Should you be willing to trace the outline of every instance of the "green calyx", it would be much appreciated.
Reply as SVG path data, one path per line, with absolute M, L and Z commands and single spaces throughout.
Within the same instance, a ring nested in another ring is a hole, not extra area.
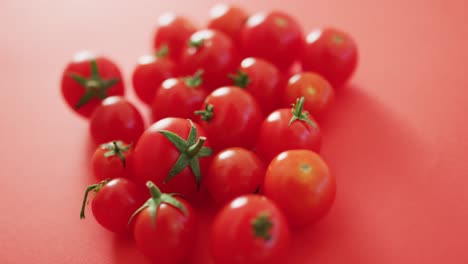
M 157 58 L 163 58 L 168 56 L 170 51 L 168 45 L 163 45 L 154 53 Z
M 108 151 L 104 153 L 103 157 L 108 158 L 117 155 L 121 161 L 124 168 L 126 167 L 126 159 L 124 153 L 128 151 L 129 151 L 132 146 L 131 144 L 126 146 L 125 147 L 122 141 L 111 141 L 113 142 L 103 144 L 101 145 L 101 149 L 105 150 L 107 149 Z
M 184 215 L 188 214 L 187 210 L 181 202 L 174 198 L 175 194 L 168 194 L 162 193 L 156 185 L 153 182 L 149 181 L 146 184 L 151 194 L 151 198 L 150 198 L 138 209 L 133 213 L 128 222 L 129 225 L 136 215 L 145 209 L 149 210 L 151 217 L 153 226 L 155 226 L 156 222 L 157 211 L 159 207 L 162 203 L 168 204 L 180 210 Z
M 303 121 L 307 123 L 313 127 L 317 129 L 317 125 L 313 122 L 311 120 L 309 117 L 309 113 L 308 112 L 303 110 L 305 99 L 306 98 L 302 97 L 297 99 L 295 104 L 292 105 L 292 115 L 293 115 L 289 123 L 289 126 L 297 120 Z
M 253 232 L 255 237 L 265 239 L 263 240 L 267 241 L 271 239 L 271 228 L 273 227 L 273 223 L 272 223 L 268 214 L 269 213 L 260 213 L 252 222 L 252 226 Z
M 211 104 L 209 104 L 205 106 L 205 110 L 198 110 L 193 113 L 196 115 L 200 115 L 202 120 L 209 122 L 213 117 L 214 116 L 213 109 L 214 111 L 214 106 Z
M 75 106 L 75 109 L 79 109 L 90 101 L 95 98 L 102 100 L 106 98 L 108 89 L 115 85 L 119 80 L 118 78 L 106 79 L 102 79 L 99 73 L 97 64 L 95 60 L 90 60 L 91 68 L 91 77 L 87 78 L 74 73 L 71 73 L 69 76 L 84 88 L 85 92 L 81 98 L 80 98 Z
M 248 75 L 248 74 L 245 73 L 239 70 L 238 69 L 237 74 L 229 74 L 228 77 L 233 80 L 233 84 L 241 88 L 246 88 L 251 81 Z
M 203 45 L 204 41 L 204 39 L 201 39 L 197 40 L 190 40 L 189 43 L 189 47 L 199 48 Z
M 202 76 L 204 72 L 203 70 L 198 70 L 193 76 L 185 77 L 184 80 L 185 83 L 188 87 L 193 88 L 200 86 L 203 82 L 203 80 Z
M 96 194 L 97 193 L 110 181 L 110 179 L 106 179 L 97 184 L 89 185 L 86 189 L 84 196 L 80 213 L 80 219 L 85 219 L 85 209 L 88 199 L 89 192 L 91 192 L 91 191 Z
M 190 168 L 196 179 L 197 185 L 197 189 L 199 189 L 201 181 L 201 174 L 200 169 L 199 158 L 210 156 L 212 153 L 211 149 L 203 146 L 204 142 L 206 141 L 206 137 L 199 137 L 197 141 L 197 131 L 192 121 L 188 120 L 190 122 L 191 128 L 187 140 L 182 139 L 181 137 L 174 133 L 169 131 L 163 130 L 159 131 L 162 135 L 166 137 L 177 149 L 180 153 L 180 155 L 176 162 L 171 169 L 168 175 L 164 181 L 165 184 L 171 179 L 181 172 L 187 167 L 191 167 Z

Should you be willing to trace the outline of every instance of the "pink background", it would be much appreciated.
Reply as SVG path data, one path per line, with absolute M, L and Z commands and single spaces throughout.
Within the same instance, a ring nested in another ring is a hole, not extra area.
M 468 2 L 461 0 L 411 0 L 377 1 L 373 0 L 339 1 L 260 0 L 240 2 L 250 11 L 282 9 L 296 16 L 307 30 L 324 25 L 333 25 L 349 31 L 358 42 L 361 54 L 359 69 L 349 87 L 339 93 L 337 102 L 329 118 L 322 125 L 324 132 L 323 156 L 329 163 L 338 180 L 337 200 L 329 215 L 317 225 L 296 235 L 288 264 L 315 263 L 390 263 L 468 263 L 468 119 L 468 84 L 467 63 L 468 31 L 466 16 Z M 147 263 L 130 241 L 117 238 L 96 224 L 91 216 L 85 221 L 80 221 L 78 214 L 84 188 L 92 181 L 89 168 L 90 147 L 86 121 L 73 114 L 60 98 L 59 83 L 61 71 L 75 52 L 82 49 L 92 49 L 114 58 L 126 74 L 129 89 L 129 76 L 138 56 L 148 52 L 157 16 L 169 10 L 189 15 L 202 26 L 213 1 L 101 1 L 81 0 L 22 1 L 0 0 L 0 175 L 0 263 Z M 193 263 L 207 264 L 206 236 L 202 236 Z M 212 209 L 202 213 L 203 233 L 207 232 Z

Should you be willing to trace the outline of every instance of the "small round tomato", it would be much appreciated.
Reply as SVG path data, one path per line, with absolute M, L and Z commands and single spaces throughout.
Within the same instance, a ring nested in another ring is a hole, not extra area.
M 303 97 L 305 98 L 304 109 L 316 118 L 321 117 L 328 110 L 334 99 L 334 91 L 331 85 L 321 76 L 315 73 L 309 72 L 302 72 L 304 73 L 299 73 L 291 77 L 287 85 L 283 99 L 283 105 L 289 106 L 295 102 L 298 98 Z
M 356 68 L 358 60 L 358 50 L 355 41 L 346 33 L 340 30 L 332 28 L 326 28 L 313 31 L 307 35 L 305 48 L 301 58 L 303 70 L 317 72 L 323 76 L 332 84 L 334 88 L 338 88 L 345 84 L 348 79 L 350 79 Z
M 81 220 L 85 218 L 85 209 L 88 199 L 88 195 L 91 190 L 95 194 L 91 204 L 93 214 L 97 222 L 102 226 L 112 232 L 120 234 L 124 234 L 129 233 L 130 230 L 128 224 L 132 215 L 141 205 L 145 200 L 146 196 L 142 194 L 141 190 L 137 186 L 136 184 L 124 178 L 117 178 L 110 180 L 105 180 L 99 183 L 88 186 L 85 193 L 80 215 Z
M 256 141 L 260 126 L 263 118 L 260 107 L 254 98 L 250 94 L 238 87 L 230 86 L 217 89 L 207 96 L 203 105 L 203 110 L 194 112 L 202 117 L 200 123 L 208 134 L 211 143 L 215 151 L 230 147 L 241 147 L 249 149 L 253 147 Z
M 211 8 L 209 16 L 208 28 L 218 30 L 223 32 L 231 38 L 236 44 L 240 43 L 240 34 L 248 17 L 246 11 L 241 8 L 237 6 L 225 4 L 218 4 Z
M 100 145 L 93 154 L 92 159 L 92 167 L 93 173 L 97 180 L 103 180 L 117 178 L 131 178 L 130 171 L 128 164 L 131 159 L 129 158 L 132 154 L 132 146 L 121 141 L 113 141 L 108 143 Z
M 281 208 L 288 220 L 289 224 L 295 227 L 303 227 L 316 221 L 323 217 L 329 210 L 334 200 L 336 189 L 336 182 L 335 177 L 331 174 L 327 165 L 318 154 L 309 150 L 291 150 L 283 152 L 274 158 L 267 169 L 264 185 L 264 191 L 265 195 L 274 201 Z
M 99 105 L 102 100 L 109 96 L 116 95 L 124 95 L 124 83 L 122 79 L 122 75 L 116 64 L 109 59 L 101 56 L 96 56 L 89 52 L 84 51 L 76 54 L 72 61 L 67 66 L 62 74 L 61 87 L 62 94 L 67 104 L 79 114 L 84 117 L 88 118 Z
M 139 250 L 150 259 L 156 263 L 167 264 L 177 264 L 184 263 L 189 257 L 196 242 L 197 228 L 197 221 L 195 213 L 189 203 L 182 199 L 169 194 L 161 193 L 157 187 L 152 182 L 148 182 L 147 185 L 150 191 L 152 197 L 141 207 L 135 213 L 132 220 L 134 223 L 134 236 L 136 244 Z
M 290 231 L 285 217 L 278 207 L 270 200 L 265 197 L 257 195 L 246 195 L 237 198 L 225 206 L 218 214 L 215 218 L 212 226 L 210 240 L 210 252 L 215 264 L 264 264 L 285 263 L 283 257 L 288 249 L 290 241 Z M 297 195 L 289 195 L 297 199 Z
M 133 160 L 133 167 L 136 181 L 142 184 L 148 181 L 154 181 L 164 192 L 181 194 L 188 198 L 193 198 L 200 186 L 201 182 L 201 176 L 206 170 L 210 160 L 205 157 L 210 156 L 212 152 L 206 139 L 206 135 L 203 129 L 198 124 L 186 119 L 169 117 L 159 120 L 150 127 L 143 133 L 134 149 Z
M 119 140 L 126 142 L 135 143 L 144 130 L 144 122 L 142 116 L 135 106 L 122 97 L 114 96 L 105 99 L 92 115 L 90 121 L 90 129 L 91 135 L 94 141 L 99 144 L 112 141 Z
M 174 62 L 179 62 L 182 52 L 185 48 L 190 35 L 196 31 L 196 26 L 188 19 L 182 16 L 177 15 L 173 13 L 165 13 L 158 18 L 158 23 L 154 39 L 154 43 L 153 46 L 155 50 L 159 50 L 162 47 L 167 47 L 169 50 L 169 56 Z
M 205 29 L 207 30 L 200 30 L 191 35 L 188 47 L 184 50 L 181 61 L 183 72 L 185 74 L 192 74 L 200 69 L 204 71 L 204 87 L 211 91 L 219 87 L 230 83 L 228 76 L 229 73 L 234 71 L 238 63 L 238 56 L 231 39 L 226 35 L 219 31 Z
M 241 195 L 254 193 L 259 190 L 260 186 L 263 182 L 265 171 L 265 167 L 262 161 L 251 151 L 241 148 L 229 148 L 220 152 L 214 156 L 207 173 L 206 184 L 209 192 L 215 201 L 219 204 L 224 204 Z
M 284 82 L 280 72 L 275 66 L 266 60 L 250 57 L 244 59 L 240 64 L 236 75 L 229 75 L 233 81 L 234 85 L 243 88 L 255 97 L 261 108 L 264 115 L 267 115 L 279 107 L 281 98 L 279 95 L 283 92 L 284 88 L 283 89 Z
M 175 65 L 173 61 L 165 56 L 167 56 L 166 50 L 164 47 L 155 55 L 147 55 L 143 56 L 139 59 L 138 64 L 134 70 L 132 77 L 133 86 L 136 94 L 140 100 L 149 105 L 151 104 L 153 100 L 158 87 L 165 80 L 175 75 Z
M 273 112 L 265 119 L 261 126 L 256 150 L 260 157 L 262 157 L 265 162 L 270 162 L 273 157 L 284 151 L 292 149 L 307 149 L 317 151 L 319 151 L 321 147 L 322 138 L 320 129 L 316 122 L 308 116 L 308 112 L 303 111 L 304 99 L 303 97 L 296 102 L 292 109 L 280 109 Z
M 288 69 L 299 56 L 303 46 L 303 32 L 301 26 L 290 15 L 277 11 L 266 13 L 258 13 L 249 17 L 242 32 L 241 37 L 242 46 L 244 53 L 248 56 L 259 57 L 268 60 L 277 66 L 280 70 L 284 71 Z
M 203 87 L 202 71 L 198 71 L 193 77 L 175 78 L 168 79 L 159 87 L 152 105 L 152 111 L 153 119 L 156 121 L 166 117 L 176 117 L 192 119 L 196 118 L 194 111 L 200 108 L 207 94 Z

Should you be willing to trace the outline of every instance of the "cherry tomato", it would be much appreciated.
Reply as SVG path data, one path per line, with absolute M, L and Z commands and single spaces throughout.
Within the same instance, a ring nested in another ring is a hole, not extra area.
M 316 122 L 308 116 L 308 112 L 303 112 L 304 98 L 300 98 L 293 107 L 293 109 L 280 109 L 273 112 L 266 118 L 262 124 L 259 135 L 256 151 L 266 162 L 270 162 L 273 157 L 286 150 L 295 149 L 307 149 L 317 151 L 319 151 L 321 147 L 322 138 L 320 129 Z
M 358 50 L 355 41 L 346 33 L 340 30 L 332 28 L 326 28 L 313 31 L 307 35 L 305 48 L 301 58 L 303 70 L 317 72 L 323 76 L 332 84 L 334 88 L 338 88 L 345 84 L 355 71 L 358 61 Z
M 132 76 L 133 86 L 136 94 L 140 100 L 149 105 L 151 104 L 153 100 L 158 87 L 165 80 L 175 75 L 175 65 L 173 61 L 167 57 L 166 49 L 164 47 L 155 55 L 145 55 L 140 58 Z
M 196 118 L 194 111 L 200 108 L 207 94 L 203 87 L 202 71 L 198 71 L 193 77 L 177 78 L 172 78 L 164 81 L 158 90 L 152 105 L 152 111 L 153 119 L 156 121 L 166 117 L 176 117 L 193 119 Z
M 246 11 L 241 8 L 237 6 L 225 4 L 218 4 L 211 8 L 209 16 L 208 28 L 217 30 L 221 31 L 230 37 L 236 44 L 240 43 L 240 34 L 248 17 Z
M 262 161 L 251 151 L 241 148 L 229 148 L 220 152 L 215 156 L 214 156 L 209 168 L 206 179 L 206 184 L 209 192 L 216 202 L 220 204 L 224 204 L 241 195 L 254 193 L 259 190 L 260 186 L 263 182 L 265 171 L 265 167 Z
M 165 46 L 169 48 L 169 56 L 174 62 L 179 62 L 182 52 L 185 48 L 190 35 L 196 31 L 196 26 L 188 19 L 182 16 L 177 15 L 173 13 L 165 13 L 159 17 L 153 45 L 154 49 L 158 50 Z
M 130 145 L 125 143 L 121 141 L 113 141 L 105 144 L 100 145 L 96 150 L 93 155 L 92 160 L 92 167 L 93 173 L 97 180 L 101 181 L 103 180 L 117 178 L 131 178 L 131 173 L 129 167 L 130 157 L 133 151 Z
M 275 66 L 266 60 L 250 57 L 244 59 L 240 64 L 236 75 L 232 75 L 230 76 L 233 81 L 234 85 L 245 89 L 256 98 L 261 108 L 264 115 L 267 115 L 279 107 L 281 97 L 278 95 L 283 93 L 284 87 L 283 89 L 284 82 L 280 72 Z
M 274 158 L 267 169 L 264 185 L 264 191 L 265 195 L 274 201 L 281 208 L 291 225 L 295 227 L 302 227 L 312 223 L 323 217 L 329 210 L 334 200 L 336 189 L 336 181 L 334 176 L 330 173 L 327 165 L 318 154 L 309 150 L 292 150 L 283 152 Z
M 139 111 L 132 104 L 122 97 L 114 96 L 105 99 L 92 115 L 90 121 L 90 129 L 91 135 L 94 141 L 99 144 L 112 141 L 119 140 L 126 142 L 135 143 L 144 130 L 144 121 Z
M 193 198 L 201 183 L 201 176 L 206 170 L 210 159 L 204 158 L 211 155 L 211 149 L 204 146 L 209 146 L 203 128 L 199 125 L 187 119 L 169 117 L 159 120 L 150 127 L 143 133 L 134 149 L 133 160 L 134 172 L 136 181 L 143 184 L 150 180 L 154 182 L 165 192 L 181 194 L 188 198 Z
M 184 200 L 169 194 L 163 194 L 151 181 L 147 185 L 150 190 L 152 196 L 134 215 L 134 236 L 137 246 L 141 251 L 145 255 L 156 263 L 167 264 L 180 264 L 187 260 L 190 256 L 192 249 L 195 245 L 197 232 L 197 221 L 195 212 L 189 204 Z
M 321 117 L 328 110 L 334 99 L 334 91 L 330 84 L 321 76 L 315 73 L 309 72 L 303 72 L 295 75 L 290 78 L 286 88 L 284 98 L 284 105 L 288 106 L 294 103 L 297 98 L 303 97 L 305 98 L 304 109 L 316 118 Z
M 303 34 L 302 29 L 295 19 L 285 13 L 277 11 L 255 14 L 249 17 L 241 34 L 241 40 L 244 53 L 248 56 L 259 57 L 268 60 L 277 66 L 280 70 L 284 71 L 288 69 L 299 56 L 303 46 Z
M 200 125 L 207 131 L 211 143 L 215 151 L 230 147 L 241 147 L 249 149 L 253 147 L 256 141 L 259 130 L 262 120 L 262 115 L 261 110 L 256 101 L 250 94 L 240 88 L 232 86 L 218 88 L 207 96 L 203 105 L 203 110 L 194 112 L 201 117 Z
M 211 91 L 219 87 L 230 83 L 228 76 L 228 74 L 234 71 L 238 63 L 238 56 L 231 39 L 226 35 L 219 31 L 205 29 L 207 30 L 200 30 L 191 35 L 188 47 L 184 50 L 181 61 L 183 72 L 185 74 L 192 74 L 200 69 L 204 70 L 204 87 Z
M 83 51 L 76 54 L 72 61 L 67 66 L 62 74 L 61 85 L 62 94 L 67 104 L 79 114 L 84 117 L 88 118 L 99 105 L 102 100 L 109 96 L 116 95 L 124 95 L 124 83 L 122 79 L 122 75 L 116 64 L 109 59 L 101 56 L 96 56 L 88 52 Z
M 290 231 L 285 216 L 273 202 L 265 197 L 257 195 L 246 195 L 235 199 L 223 208 L 215 218 L 212 227 L 210 239 L 210 252 L 215 264 L 266 264 L 285 263 L 283 257 L 288 249 L 290 241 Z M 290 196 L 298 199 L 295 194 Z
M 129 233 L 130 229 L 128 225 L 130 219 L 132 215 L 141 205 L 145 200 L 146 196 L 141 191 L 136 184 L 124 178 L 117 178 L 110 180 L 105 180 L 99 183 L 88 186 L 85 193 L 80 215 L 81 220 L 85 218 L 85 208 L 88 199 L 88 195 L 91 191 L 95 194 L 91 204 L 93 214 L 97 222 L 105 228 L 114 233 L 123 234 Z

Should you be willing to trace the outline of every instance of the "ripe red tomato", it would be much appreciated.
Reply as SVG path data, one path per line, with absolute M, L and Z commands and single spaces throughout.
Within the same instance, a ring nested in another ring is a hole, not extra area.
M 176 117 L 192 119 L 196 118 L 194 111 L 200 108 L 207 94 L 203 87 L 202 71 L 198 71 L 193 77 L 176 78 L 166 79 L 158 89 L 152 105 L 152 111 L 153 119 L 156 121 L 166 117 Z
M 164 50 L 162 50 L 156 55 L 147 55 L 143 56 L 139 59 L 138 64 L 134 70 L 132 77 L 133 86 L 136 94 L 140 100 L 149 105 L 153 102 L 156 91 L 160 84 L 165 80 L 175 75 L 175 64 L 171 59 L 167 58 Z
M 107 58 L 100 56 L 96 56 L 88 52 L 83 51 L 76 54 L 72 61 L 66 67 L 62 75 L 61 84 L 61 90 L 63 97 L 68 105 L 79 114 L 84 117 L 88 118 L 98 106 L 102 100 L 109 96 L 116 95 L 124 95 L 124 84 L 120 70 L 112 61 Z
M 224 204 L 241 195 L 255 193 L 263 182 L 265 171 L 265 166 L 261 160 L 251 151 L 241 148 L 229 148 L 220 152 L 215 156 L 214 156 L 207 173 L 206 184 L 209 192 L 215 201 L 219 204 Z
M 143 119 L 139 111 L 132 104 L 122 97 L 114 96 L 105 99 L 92 115 L 90 121 L 90 129 L 91 135 L 94 141 L 99 144 L 112 141 L 121 140 L 125 142 L 135 143 L 143 132 L 145 128 Z
M 256 101 L 250 94 L 240 88 L 232 86 L 218 88 L 207 96 L 203 105 L 203 110 L 194 112 L 201 117 L 200 124 L 208 134 L 211 143 L 215 151 L 230 147 L 241 147 L 249 149 L 253 147 L 256 141 L 259 130 L 262 120 L 262 115 L 261 110 Z
M 310 113 L 315 118 L 320 118 L 328 110 L 334 99 L 334 90 L 327 80 L 326 80 L 321 76 L 315 73 L 309 72 L 303 72 L 295 75 L 290 78 L 286 88 L 282 105 L 289 106 L 295 102 L 298 98 L 303 97 L 305 98 L 304 105 L 304 109 Z
M 161 193 L 159 189 L 150 181 L 146 184 L 150 189 L 152 197 L 133 215 L 134 229 L 134 237 L 139 250 L 150 259 L 156 263 L 167 264 L 175 264 L 186 263 L 196 242 L 197 228 L 197 221 L 195 213 L 189 203 L 178 197 L 168 194 Z
M 158 18 L 158 23 L 154 39 L 154 43 L 153 46 L 155 50 L 159 50 L 162 47 L 167 46 L 169 50 L 169 57 L 175 62 L 179 62 L 182 52 L 185 48 L 190 35 L 196 31 L 196 26 L 188 19 L 182 16 L 179 16 L 173 13 L 165 13 Z
M 248 56 L 259 57 L 268 60 L 277 66 L 280 70 L 284 71 L 288 69 L 299 56 L 303 46 L 303 32 L 301 26 L 290 15 L 277 11 L 265 13 L 258 13 L 251 16 L 247 21 L 241 35 L 242 46 L 244 53 Z
M 206 30 L 200 30 L 191 35 L 189 42 L 189 46 L 183 51 L 181 62 L 184 75 L 185 74 L 192 74 L 200 69 L 204 70 L 204 87 L 211 91 L 219 87 L 230 83 L 228 76 L 229 73 L 234 71 L 238 63 L 238 56 L 231 39 L 226 35 L 220 31 L 204 29 Z
M 209 146 L 203 128 L 189 120 L 180 118 L 170 118 L 172 117 L 159 120 L 146 130 L 141 136 L 134 150 L 133 158 L 134 174 L 136 181 L 143 184 L 149 180 L 155 182 L 164 192 L 181 194 L 188 198 L 192 198 L 197 191 L 201 183 L 201 176 L 206 170 L 210 160 L 204 157 L 211 155 L 212 150 L 204 146 Z
M 283 257 L 288 249 L 290 241 L 290 232 L 286 219 L 283 214 L 273 202 L 265 197 L 257 195 L 245 195 L 234 200 L 224 207 L 215 218 L 212 227 L 210 239 L 210 252 L 215 264 L 264 264 L 285 263 Z M 290 196 L 298 199 L 295 194 Z
M 129 167 L 130 158 L 133 151 L 132 146 L 121 141 L 113 141 L 101 145 L 97 148 L 92 157 L 92 167 L 93 173 L 97 180 L 101 181 L 103 180 L 117 178 L 131 178 L 131 173 Z
M 240 34 L 248 17 L 246 11 L 241 8 L 237 6 L 225 4 L 217 4 L 211 8 L 209 16 L 208 28 L 218 30 L 223 32 L 231 38 L 236 44 L 240 44 Z
M 256 99 L 260 106 L 264 115 L 267 115 L 279 107 L 282 98 L 278 95 L 283 93 L 284 87 L 283 89 L 284 82 L 280 72 L 275 66 L 266 60 L 250 57 L 244 59 L 240 64 L 236 75 L 232 75 L 230 76 L 233 81 L 234 85 L 243 88 L 251 94 Z
M 144 202 L 146 198 L 136 184 L 124 178 L 116 178 L 111 180 L 105 180 L 99 183 L 88 186 L 85 193 L 80 215 L 81 220 L 85 218 L 85 207 L 87 203 L 89 192 L 94 192 L 94 197 L 91 204 L 93 214 L 97 222 L 105 228 L 112 232 L 120 234 L 125 234 L 130 231 L 128 223 L 132 215 Z
M 336 181 L 334 176 L 330 172 L 327 165 L 318 154 L 309 150 L 291 150 L 283 152 L 274 158 L 267 169 L 264 185 L 264 191 L 265 195 L 274 201 L 281 208 L 288 220 L 289 224 L 295 227 L 302 227 L 312 223 L 323 217 L 329 210 L 334 200 L 336 189 Z
M 356 68 L 358 60 L 358 50 L 355 41 L 346 33 L 340 30 L 332 28 L 326 28 L 313 31 L 307 35 L 305 48 L 301 58 L 303 70 L 317 72 L 323 76 L 332 84 L 334 88 L 340 88 L 352 75 Z
M 308 116 L 308 112 L 303 112 L 304 98 L 302 98 L 297 101 L 292 110 L 290 109 L 280 109 L 273 112 L 265 119 L 261 126 L 256 150 L 259 156 L 264 159 L 265 162 L 270 162 L 273 157 L 284 151 L 292 149 L 307 149 L 317 151 L 319 151 L 321 147 L 322 138 L 320 129 L 316 122 Z

